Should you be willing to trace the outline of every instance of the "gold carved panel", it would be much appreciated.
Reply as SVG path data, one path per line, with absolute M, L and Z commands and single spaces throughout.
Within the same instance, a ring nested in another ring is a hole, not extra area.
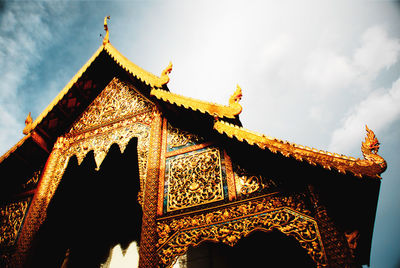
M 167 159 L 166 174 L 166 180 L 168 189 L 167 196 L 167 211 L 172 211 L 204 204 L 217 201 L 224 199 L 223 178 L 221 164 L 220 150 L 217 148 L 208 148 L 204 150 L 200 150 Z
M 120 148 L 122 154 L 130 140 L 134 137 L 138 139 L 137 152 L 138 150 L 138 160 L 141 191 L 139 198 L 141 202 L 146 177 L 148 152 L 150 145 L 150 125 L 154 117 L 154 113 L 155 105 L 142 95 L 129 83 L 122 81 L 115 77 L 88 107 L 74 124 L 69 132 L 65 136 L 60 138 L 58 146 L 62 149 L 67 161 L 71 156 L 76 155 L 79 164 L 81 163 L 88 152 L 93 150 L 97 169 L 99 169 L 112 144 L 116 143 Z
M 106 156 L 112 144 L 117 144 L 120 148 L 121 152 L 123 153 L 130 140 L 137 137 L 138 141 L 137 147 L 140 184 L 140 194 L 139 199 L 141 203 L 147 172 L 147 165 L 148 151 L 150 147 L 150 126 L 146 124 L 148 120 L 151 121 L 152 113 L 142 114 L 117 123 L 93 130 L 92 133 L 85 133 L 80 135 L 63 138 L 60 139 L 60 145 L 64 151 L 64 157 L 68 158 L 74 155 L 77 157 L 79 165 L 82 162 L 88 152 L 93 151 L 97 169 L 100 169 L 102 162 Z
M 152 109 L 154 105 L 142 95 L 129 83 L 122 81 L 115 77 L 104 89 L 88 107 L 78 120 L 73 125 L 70 132 L 80 132 L 118 120 L 125 118 L 133 114 L 137 114 L 147 110 L 148 111 Z
M 254 193 L 264 191 L 275 191 L 278 187 L 277 183 L 273 179 L 269 179 L 262 175 L 249 172 L 242 168 L 238 165 L 234 164 L 233 168 L 236 190 L 238 196 L 245 196 Z
M 172 126 L 168 122 L 167 131 L 168 133 L 167 138 L 167 142 L 168 150 L 174 150 L 181 147 L 188 146 L 204 142 L 203 138 L 199 136 L 194 134 Z
M 109 84 L 89 106 L 82 114 L 80 118 L 74 123 L 70 131 L 63 136 L 59 137 L 54 146 L 53 154 L 55 159 L 51 174 L 47 174 L 50 179 L 46 181 L 46 185 L 41 185 L 47 190 L 44 192 L 40 192 L 39 195 L 46 195 L 46 202 L 48 203 L 52 197 L 62 177 L 70 157 L 76 156 L 80 165 L 88 152 L 93 151 L 97 168 L 99 169 L 112 144 L 117 144 L 123 154 L 127 145 L 132 138 L 137 138 L 138 142 L 137 146 L 140 184 L 139 202 L 142 204 L 147 171 L 147 163 L 148 153 L 150 146 L 150 125 L 153 120 L 155 106 L 133 88 L 131 84 L 121 81 L 115 77 Z
M 8 247 L 13 246 L 17 238 L 20 229 L 31 199 L 31 197 L 18 201 L 9 203 L 4 205 L 0 207 L 0 248 Z
M 277 230 L 289 236 L 294 237 L 307 252 L 320 268 L 327 266 L 327 260 L 316 221 L 310 216 L 310 213 L 299 198 L 274 196 L 266 198 L 244 202 L 235 205 L 222 207 L 220 209 L 199 214 L 177 218 L 162 220 L 158 222 L 157 229 L 159 239 L 157 244 L 161 267 L 169 266 L 175 261 L 177 257 L 186 253 L 188 247 L 195 246 L 204 241 L 222 242 L 231 246 L 233 246 L 242 238 L 256 230 L 268 231 Z

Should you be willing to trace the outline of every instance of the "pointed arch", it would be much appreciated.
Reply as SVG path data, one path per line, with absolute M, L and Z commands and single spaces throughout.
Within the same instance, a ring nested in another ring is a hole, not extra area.
M 305 249 L 312 259 L 314 260 L 318 267 L 323 267 L 327 266 L 327 260 L 317 223 L 313 218 L 294 209 L 288 207 L 283 202 L 282 207 L 278 207 L 267 209 L 269 203 L 274 201 L 264 199 L 254 203 L 254 201 L 203 214 L 185 217 L 175 220 L 158 223 L 159 244 L 158 253 L 161 266 L 169 266 L 175 261 L 177 257 L 186 253 L 189 247 L 196 246 L 205 241 L 221 242 L 233 246 L 240 240 L 255 231 L 260 231 L 269 232 L 274 230 L 279 231 L 284 234 L 295 238 L 301 247 Z

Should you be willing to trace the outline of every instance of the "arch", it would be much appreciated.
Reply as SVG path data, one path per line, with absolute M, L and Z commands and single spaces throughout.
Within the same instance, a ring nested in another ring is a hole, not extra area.
M 220 242 L 219 243 L 209 242 L 204 242 L 195 247 L 189 247 L 185 258 L 187 267 L 194 268 L 200 267 L 204 268 L 211 267 L 217 267 L 222 268 L 227 267 L 231 268 L 242 267 L 303 267 L 307 268 L 316 267 L 316 264 L 302 247 L 298 243 L 295 238 L 285 235 L 278 231 L 274 230 L 269 232 L 257 231 L 253 231 L 247 236 L 243 238 L 236 244 L 232 247 Z
M 96 165 L 93 151 L 89 152 L 80 165 L 75 155 L 71 158 L 60 183 L 47 209 L 47 216 L 35 237 L 33 250 L 29 262 L 32 267 L 61 267 L 66 252 L 68 252 L 68 267 L 89 267 L 98 266 L 106 260 L 111 248 L 119 243 L 123 248 L 128 246 L 131 241 L 138 241 L 140 237 L 142 212 L 136 198 L 139 191 L 139 178 L 138 166 L 133 164 L 137 161 L 137 139 L 132 139 L 127 146 L 123 155 L 116 144 L 111 146 L 100 170 L 96 171 Z
M 206 214 L 205 218 L 210 218 L 204 225 L 195 218 L 189 219 L 185 218 L 181 223 L 177 222 L 172 223 L 176 229 L 177 225 L 182 227 L 170 232 L 171 226 L 159 224 L 159 236 L 160 236 L 158 253 L 161 266 L 168 266 L 172 264 L 178 256 L 185 254 L 190 246 L 196 246 L 205 241 L 220 242 L 233 246 L 239 242 L 242 238 L 247 236 L 253 232 L 261 230 L 265 232 L 278 231 L 297 240 L 300 246 L 305 249 L 307 253 L 319 267 L 323 267 L 327 266 L 327 261 L 317 224 L 313 218 L 286 207 L 276 209 L 247 214 L 231 218 L 227 213 L 225 220 L 213 222 L 211 213 Z M 240 209 L 241 205 L 236 208 L 230 208 L 231 210 Z M 226 213 L 217 211 L 216 214 Z M 187 224 L 188 220 L 192 224 Z

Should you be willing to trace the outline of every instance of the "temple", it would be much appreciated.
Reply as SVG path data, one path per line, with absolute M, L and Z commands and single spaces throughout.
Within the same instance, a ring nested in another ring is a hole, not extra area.
M 106 267 L 111 248 L 119 244 L 124 250 L 133 240 L 139 244 L 139 267 L 170 267 L 175 264 L 184 267 L 327 267 L 360 267 L 365 264 L 369 265 L 372 237 L 381 180 L 380 174 L 386 170 L 386 162 L 378 153 L 379 143 L 372 130 L 366 127 L 367 135 L 361 147 L 364 158 L 360 159 L 319 150 L 270 137 L 244 128 L 240 121 L 242 90 L 238 85 L 226 105 L 197 100 L 170 92 L 168 86 L 171 63 L 158 76 L 144 70 L 123 56 L 110 42 L 106 16 L 104 23 L 106 34 L 100 47 L 41 114 L 34 121 L 29 114 L 23 132 L 25 136 L 0 158 L 0 267 Z

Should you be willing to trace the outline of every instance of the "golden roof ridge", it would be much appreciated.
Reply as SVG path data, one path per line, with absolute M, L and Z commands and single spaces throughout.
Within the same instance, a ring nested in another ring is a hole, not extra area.
M 369 158 L 361 159 L 317 149 L 281 140 L 255 132 L 233 124 L 220 120 L 216 120 L 214 123 L 214 129 L 221 134 L 224 134 L 231 138 L 235 137 L 238 140 L 242 142 L 245 141 L 251 145 L 256 145 L 263 150 L 267 149 L 274 153 L 280 153 L 286 157 L 292 157 L 299 161 L 306 161 L 312 165 L 319 165 L 326 169 L 331 170 L 331 168 L 335 168 L 338 172 L 343 173 L 350 172 L 359 177 L 363 175 L 380 178 L 379 174 L 381 174 L 386 168 L 386 163 L 383 158 L 376 154 L 369 154 Z
M 145 70 L 131 61 L 118 51 L 112 44 L 108 42 L 104 46 L 105 50 L 110 57 L 121 67 L 135 77 L 146 84 L 153 87 L 159 88 L 168 83 L 169 79 L 168 75 L 172 69 L 172 63 L 169 63 L 168 67 L 163 71 L 160 77 L 157 76 Z
M 242 94 L 241 90 L 238 85 L 237 88 L 233 95 L 230 98 L 228 106 L 210 102 L 205 101 L 193 98 L 170 92 L 166 90 L 153 88 L 150 93 L 153 96 L 157 98 L 178 106 L 183 106 L 183 107 L 192 109 L 194 111 L 199 111 L 203 113 L 207 113 L 212 116 L 221 118 L 225 117 L 233 119 L 243 110 L 239 102 L 241 98 Z
M 0 157 L 0 163 L 1 163 L 19 148 L 25 141 L 31 137 L 31 133 L 29 133 L 29 134 L 21 138 L 17 143 L 1 156 Z
M 120 53 L 109 41 L 109 32 L 107 23 L 107 19 L 111 19 L 109 15 L 104 18 L 104 30 L 106 31 L 106 35 L 103 40 L 102 44 L 92 56 L 80 69 L 65 86 L 53 100 L 32 123 L 26 125 L 26 127 L 22 130 L 25 135 L 37 127 L 54 107 L 70 90 L 73 86 L 100 54 L 103 50 L 122 68 L 141 81 L 153 87 L 161 87 L 169 81 L 168 75 L 172 69 L 172 63 L 170 63 L 166 69 L 161 73 L 161 78 L 145 70 L 132 62 Z
M 27 134 L 35 128 L 48 114 L 69 91 L 72 87 L 78 80 L 86 71 L 88 68 L 103 50 L 105 46 L 101 45 L 98 49 L 92 56 L 81 68 L 72 78 L 59 93 L 53 100 L 42 112 L 31 124 L 26 125 L 26 126 L 23 130 L 23 134 Z

